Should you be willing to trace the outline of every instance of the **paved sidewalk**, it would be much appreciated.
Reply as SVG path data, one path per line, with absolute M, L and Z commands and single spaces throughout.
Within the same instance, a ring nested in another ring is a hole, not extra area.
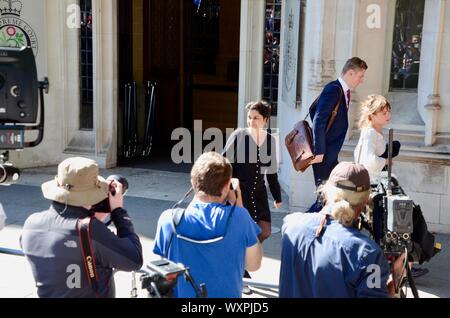
M 143 243 L 144 251 L 144 258 L 148 261 L 158 257 L 152 254 L 153 241 L 159 216 L 163 211 L 169 208 L 185 194 L 190 185 L 189 174 L 128 168 L 121 168 L 101 172 L 104 177 L 113 174 L 123 174 L 129 181 L 130 189 L 126 197 L 125 204 L 134 222 L 136 230 L 139 234 Z M 43 182 L 53 179 L 56 173 L 56 167 L 38 169 L 24 170 L 19 184 L 11 187 L 0 187 L 0 201 L 8 215 L 7 228 L 0 233 L 0 247 L 18 249 L 22 224 L 31 213 L 47 209 L 50 204 L 42 197 L 40 186 Z M 36 297 L 34 283 L 29 266 L 24 258 L 0 254 L 0 298 L 17 298 Z M 437 240 L 443 244 L 443 251 L 425 266 L 430 269 L 430 273 L 415 281 L 422 297 L 450 297 L 450 268 L 449 257 L 450 235 L 437 235 Z M 262 268 L 251 276 L 256 281 L 271 284 L 278 284 L 281 234 L 277 233 L 264 243 L 264 249 L 265 255 Z M 117 297 L 130 297 L 132 279 L 130 273 L 116 273 Z M 273 213 L 273 226 L 281 227 L 283 218 L 288 211 L 286 206 L 279 211 Z M 251 297 L 275 297 L 276 293 L 261 290 L 257 290 Z M 283 201 L 288 202 L 286 196 Z

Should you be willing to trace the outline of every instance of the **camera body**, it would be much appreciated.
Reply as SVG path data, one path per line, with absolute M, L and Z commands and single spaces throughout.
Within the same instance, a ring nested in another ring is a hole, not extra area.
M 9 123 L 32 124 L 36 122 L 38 110 L 38 85 L 36 65 L 33 52 L 31 48 L 23 47 L 19 49 L 5 48 L 0 48 L 0 123 Z
M 409 197 L 401 195 L 394 196 L 389 196 L 385 197 L 384 219 L 385 221 L 384 235 L 381 241 L 381 245 L 386 255 L 390 255 L 399 256 L 406 251 L 411 254 L 413 247 L 412 239 L 413 225 L 413 209 L 414 203 Z
M 127 180 L 124 176 L 120 175 L 110 175 L 106 180 L 110 182 L 109 189 L 109 191 L 114 197 L 115 193 L 115 188 L 110 184 L 114 181 L 116 181 L 122 184 L 123 188 L 123 194 L 125 195 L 128 189 L 129 185 Z M 112 213 L 109 201 L 109 197 L 104 200 L 91 208 L 92 211 L 98 213 Z
M 178 281 L 178 277 L 186 273 L 187 269 L 183 266 L 175 263 L 165 258 L 160 259 L 162 260 L 153 261 L 147 264 L 144 270 L 145 274 L 141 277 L 142 289 L 148 290 L 150 296 L 155 297 L 165 298 L 169 298 L 173 297 L 173 291 Z
M 0 185 L 5 184 L 10 185 L 18 181 L 21 172 L 8 163 L 9 151 L 31 148 L 38 146 L 42 141 L 44 137 L 44 123 L 45 119 L 44 92 L 48 94 L 49 90 L 49 82 L 47 77 L 42 81 L 38 82 L 36 63 L 32 47 L 12 48 L 1 47 L 0 50 L 0 151 L 5 151 L 0 153 Z M 38 131 L 37 137 L 32 141 L 26 140 L 25 136 L 27 131 Z
M 395 178 L 391 178 L 391 185 L 388 192 L 388 180 L 383 177 L 380 183 L 376 188 L 373 188 L 372 196 L 373 205 L 370 210 L 371 210 L 370 216 L 366 216 L 368 226 L 366 227 L 371 233 L 373 238 L 380 246 L 383 250 L 386 256 L 398 256 L 406 252 L 411 256 L 414 249 L 414 244 L 412 240 L 414 227 L 414 209 L 415 205 L 413 201 L 408 197 L 400 186 Z

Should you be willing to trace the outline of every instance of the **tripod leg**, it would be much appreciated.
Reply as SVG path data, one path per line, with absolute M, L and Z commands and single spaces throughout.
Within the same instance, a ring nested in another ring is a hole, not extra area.
M 413 279 L 410 266 L 407 266 L 407 276 L 408 282 L 412 291 L 414 298 L 419 298 L 418 290 L 417 290 L 414 279 Z

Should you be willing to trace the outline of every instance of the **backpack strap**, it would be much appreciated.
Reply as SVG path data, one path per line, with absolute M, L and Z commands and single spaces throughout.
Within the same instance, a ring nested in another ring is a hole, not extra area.
M 95 293 L 97 298 L 99 298 L 99 294 L 98 292 L 99 288 L 98 283 L 98 278 L 96 270 L 94 251 L 93 251 L 91 238 L 90 231 L 90 227 L 92 219 L 93 218 L 89 217 L 84 219 L 79 219 L 77 222 L 77 226 L 80 243 L 82 256 L 89 284 Z
M 172 228 L 172 232 L 166 249 L 164 253 L 164 258 L 168 258 L 169 251 L 173 241 L 174 235 L 176 235 L 176 229 L 179 225 L 186 211 L 185 209 L 177 208 L 179 209 L 174 209 L 172 212 L 172 220 L 171 224 Z

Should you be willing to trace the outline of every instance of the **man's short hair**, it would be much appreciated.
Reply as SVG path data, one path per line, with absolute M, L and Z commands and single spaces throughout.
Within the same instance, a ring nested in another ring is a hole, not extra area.
M 366 62 L 358 57 L 353 57 L 347 61 L 343 69 L 342 74 L 346 74 L 348 71 L 352 70 L 356 71 L 367 70 L 368 68 L 368 66 Z
M 213 152 L 208 152 L 199 157 L 199 158 L 194 165 L 191 172 L 191 178 L 195 192 L 211 196 L 218 197 L 222 196 L 222 189 L 230 179 L 232 176 L 232 166 L 228 159 L 217 153 Z

